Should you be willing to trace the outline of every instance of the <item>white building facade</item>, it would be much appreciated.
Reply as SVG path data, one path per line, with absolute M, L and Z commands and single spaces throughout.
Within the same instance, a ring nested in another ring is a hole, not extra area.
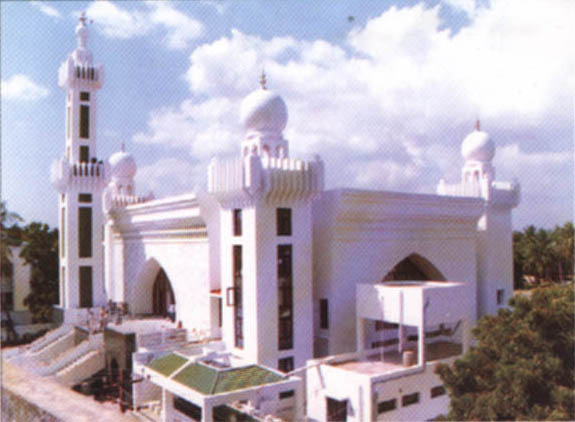
M 426 419 L 448 410 L 445 395 L 429 404 L 427 400 L 408 398 L 411 407 L 404 411 L 399 403 L 408 387 L 422 382 L 437 393 L 441 384 L 428 365 L 461 354 L 470 344 L 470 331 L 479 317 L 503 307 L 513 292 L 511 211 L 519 202 L 518 184 L 496 182 L 492 161 L 496 146 L 479 126 L 463 141 L 462 152 L 465 159 L 461 183 L 452 186 L 441 181 L 435 195 L 349 189 L 324 190 L 324 164 L 319 156 L 309 162 L 291 157 L 283 133 L 289 117 L 282 97 L 268 90 L 263 76 L 260 88 L 246 97 L 240 111 L 245 134 L 238 134 L 238 156 L 232 159 L 213 158 L 208 170 L 208 190 L 162 199 L 137 195 L 134 179 L 137 169 L 134 158 L 122 149 L 105 163 L 96 158 L 96 96 L 103 83 L 103 66 L 94 66 L 86 42 L 88 35 L 83 16 L 76 30 L 79 45 L 60 68 L 60 84 L 66 92 L 66 154 L 52 166 L 52 181 L 60 193 L 61 271 L 60 305 L 67 320 L 110 301 L 125 303 L 131 316 L 166 316 L 175 310 L 175 321 L 204 340 L 224 342 L 226 352 L 241 360 L 288 373 L 306 366 L 306 413 L 313 420 L 325 420 L 345 408 L 345 420 Z M 378 352 L 383 357 L 371 367 L 362 365 Z M 359 364 L 345 367 L 346 358 Z

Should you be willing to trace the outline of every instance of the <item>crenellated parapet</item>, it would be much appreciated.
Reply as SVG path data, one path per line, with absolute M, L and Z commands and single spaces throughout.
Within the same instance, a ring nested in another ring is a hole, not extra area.
M 520 203 L 520 185 L 515 182 L 510 182 L 490 181 L 486 179 L 474 181 L 464 182 L 456 184 L 448 184 L 442 179 L 439 183 L 437 189 L 437 194 L 449 196 L 484 198 L 490 206 L 514 208 Z
M 105 186 L 109 179 L 109 166 L 105 163 L 101 161 L 69 163 L 65 157 L 53 162 L 51 169 L 51 182 L 55 189 L 61 193 L 63 193 L 71 187 L 94 188 L 101 188 Z
M 128 206 L 138 204 L 142 204 L 156 198 L 151 192 L 146 195 L 117 195 L 112 193 L 110 189 L 107 189 L 104 194 L 103 209 L 105 213 L 109 213 L 126 208 Z
M 212 194 L 226 207 L 245 205 L 260 201 L 272 204 L 287 202 L 301 201 L 315 198 L 322 192 L 324 184 L 324 166 L 319 156 L 313 161 L 285 158 L 271 158 L 263 160 L 258 155 L 252 154 L 243 158 L 223 160 L 213 159 L 209 166 L 208 191 Z
M 93 66 L 92 64 L 84 63 L 77 63 L 71 54 L 61 65 L 59 71 L 59 86 L 64 89 L 81 88 L 85 88 L 98 89 L 102 86 L 104 78 L 104 71 L 102 65 Z

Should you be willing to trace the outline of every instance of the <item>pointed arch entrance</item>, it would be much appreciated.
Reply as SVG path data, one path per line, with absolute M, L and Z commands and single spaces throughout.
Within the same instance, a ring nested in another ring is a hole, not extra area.
M 382 281 L 384 282 L 395 281 L 444 281 L 446 280 L 442 273 L 429 261 L 425 258 L 417 254 L 412 254 L 407 257 L 395 265 L 385 276 Z
M 152 311 L 154 315 L 159 315 L 165 317 L 169 315 L 171 305 L 175 305 L 175 297 L 169 280 L 164 270 L 160 268 L 157 274 L 153 285 L 152 304 Z

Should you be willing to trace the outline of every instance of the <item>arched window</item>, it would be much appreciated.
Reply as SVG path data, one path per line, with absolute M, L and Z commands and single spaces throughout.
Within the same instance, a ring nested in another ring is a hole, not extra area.
M 431 262 L 417 254 L 411 254 L 393 267 L 382 280 L 383 282 L 394 281 L 445 281 L 445 277 L 441 273 Z

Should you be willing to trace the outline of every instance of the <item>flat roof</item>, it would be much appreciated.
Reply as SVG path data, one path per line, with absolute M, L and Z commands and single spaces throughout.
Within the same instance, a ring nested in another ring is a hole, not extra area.
M 172 329 L 177 329 L 176 323 L 172 323 L 169 319 L 156 317 L 154 318 L 127 319 L 123 319 L 121 324 L 108 323 L 107 328 L 125 334 L 150 334 Z
M 346 370 L 359 373 L 371 375 L 380 375 L 405 369 L 413 368 L 413 366 L 403 366 L 402 357 L 397 351 L 392 351 L 384 352 L 376 349 L 368 350 L 369 354 L 363 358 L 350 358 L 340 362 L 332 361 L 326 364 Z M 438 342 L 427 344 L 425 349 L 426 353 L 426 362 L 431 362 L 459 355 L 463 352 L 461 344 L 444 341 Z M 413 351 L 417 357 L 417 349 Z

